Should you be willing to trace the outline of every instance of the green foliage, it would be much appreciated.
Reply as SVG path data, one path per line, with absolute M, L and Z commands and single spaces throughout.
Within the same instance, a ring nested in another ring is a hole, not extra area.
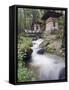
M 57 39 L 62 39 L 63 34 L 64 33 L 60 31 L 60 33 L 57 33 L 56 38 Z
M 65 23 L 64 19 L 66 18 L 62 17 L 59 19 L 58 20 L 59 29 L 64 29 L 64 25 Z
M 36 80 L 36 76 L 32 70 L 25 67 L 25 64 L 23 58 L 25 49 L 29 48 L 32 44 L 32 39 L 28 37 L 26 37 L 22 34 L 19 34 L 18 37 L 18 72 L 17 70 L 18 74 L 18 82 L 29 81 L 31 81 Z
M 28 69 L 22 66 L 22 63 L 18 62 L 18 82 L 31 81 L 35 80 L 36 75 L 34 73 L 31 69 Z
M 59 56 L 64 57 L 65 56 L 65 35 L 64 35 L 64 29 L 54 30 L 49 35 L 46 35 L 45 33 L 44 34 L 45 37 L 44 38 L 43 46 L 44 46 L 46 52 L 50 53 L 55 54 Z M 48 44 L 47 43 L 48 43 Z M 47 44 L 47 45 L 46 44 Z
M 64 18 L 60 19 L 59 18 L 58 23 L 59 25 L 63 25 L 64 27 Z
M 32 39 L 28 37 L 23 36 L 23 34 L 20 34 L 18 37 L 18 59 L 19 61 L 23 59 L 23 57 L 25 49 L 30 48 L 28 47 L 32 46 Z
M 54 53 L 56 49 L 54 48 L 47 47 L 46 50 L 48 53 Z
M 62 42 L 61 48 L 65 48 L 65 35 L 63 33 Z

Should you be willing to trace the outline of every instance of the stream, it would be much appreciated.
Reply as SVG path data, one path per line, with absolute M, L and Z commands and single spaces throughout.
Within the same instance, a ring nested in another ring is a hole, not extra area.
M 42 54 L 38 54 L 37 52 L 41 49 L 39 46 L 43 41 L 43 39 L 37 39 L 39 40 L 32 41 L 33 45 L 31 48 L 33 49 L 32 58 L 32 63 L 35 67 L 39 67 L 35 69 L 37 70 L 34 70 L 39 73 L 37 73 L 38 79 L 39 80 L 56 80 L 65 79 L 65 63 L 63 59 L 63 58 L 60 57 L 56 55 L 46 53 Z

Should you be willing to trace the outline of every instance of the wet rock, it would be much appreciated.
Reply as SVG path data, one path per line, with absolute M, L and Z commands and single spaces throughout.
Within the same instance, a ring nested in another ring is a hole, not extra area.
M 38 54 L 44 54 L 44 48 L 43 50 L 42 48 L 38 50 L 37 53 Z
M 33 40 L 37 40 L 37 37 L 33 37 Z
M 59 80 L 65 79 L 65 68 L 64 68 L 60 71 Z
M 25 63 L 26 68 L 31 61 L 31 55 L 33 51 L 31 48 L 27 48 L 29 49 L 26 49 L 23 57 L 23 60 Z

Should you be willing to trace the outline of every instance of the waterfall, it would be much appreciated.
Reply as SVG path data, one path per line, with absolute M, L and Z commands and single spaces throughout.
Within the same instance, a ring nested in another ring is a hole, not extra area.
M 39 46 L 43 41 L 43 39 L 37 39 L 39 40 L 32 41 L 33 45 L 33 47 L 30 47 L 33 49 L 32 58 L 32 63 L 35 67 L 38 66 L 39 66 L 39 69 L 36 68 L 37 73 L 38 72 L 37 76 L 38 74 L 38 80 L 58 80 L 62 78 L 59 78 L 61 71 L 65 69 L 62 68 L 65 68 L 65 63 L 63 59 L 63 58 L 60 57 L 52 54 L 52 55 L 47 53 L 45 54 L 38 54 L 37 51 L 40 50 Z M 63 77 L 65 76 L 61 76 Z M 38 71 L 37 72 L 37 70 L 38 70 Z M 65 78 L 63 78 L 63 79 L 64 79 Z

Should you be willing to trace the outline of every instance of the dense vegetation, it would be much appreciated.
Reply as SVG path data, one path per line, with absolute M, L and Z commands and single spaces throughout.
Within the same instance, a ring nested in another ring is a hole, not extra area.
M 49 53 L 57 55 L 63 57 L 65 56 L 65 43 L 64 34 L 63 30 L 59 30 L 61 31 L 56 31 L 55 33 L 55 31 L 50 34 L 45 34 L 44 32 L 44 37 L 45 35 L 44 40 L 45 41 L 41 44 L 41 48 L 42 46 L 48 54 Z
M 26 38 L 23 34 L 19 34 L 18 37 L 18 82 L 28 81 L 32 81 L 36 79 L 34 72 L 32 71 L 33 70 L 26 67 L 25 68 L 25 64 L 23 58 L 25 51 L 25 49 L 29 48 L 32 44 L 32 42 L 31 38 L 27 37 Z

